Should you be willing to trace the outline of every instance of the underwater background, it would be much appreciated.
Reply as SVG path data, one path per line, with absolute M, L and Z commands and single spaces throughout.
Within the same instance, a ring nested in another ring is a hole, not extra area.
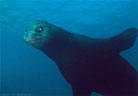
M 24 32 L 30 22 L 34 20 L 44 20 L 56 25 L 69 31 L 70 32 L 82 34 L 89 36 L 93 38 L 108 38 L 117 35 L 127 29 L 127 28 L 136 27 L 138 28 L 138 0 L 0 0 L 0 59 L 0 96 L 60 96 L 72 96 L 72 91 L 71 87 L 64 79 L 55 63 L 40 51 L 25 43 L 23 39 Z M 121 53 L 122 56 L 138 71 L 138 38 L 132 48 Z M 101 96 L 101 95 L 94 93 L 93 92 L 93 96 Z

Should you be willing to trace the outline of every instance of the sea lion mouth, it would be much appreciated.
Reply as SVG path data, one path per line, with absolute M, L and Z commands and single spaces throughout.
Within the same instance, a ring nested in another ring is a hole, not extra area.
M 40 35 L 32 34 L 34 35 L 28 36 L 24 36 L 24 41 L 29 44 L 33 44 L 39 42 L 40 41 L 42 36 Z

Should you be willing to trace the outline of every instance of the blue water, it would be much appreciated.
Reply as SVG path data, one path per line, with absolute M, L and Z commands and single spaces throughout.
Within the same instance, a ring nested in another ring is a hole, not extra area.
M 83 34 L 95 38 L 106 38 L 111 37 L 117 35 L 122 32 L 126 29 L 132 27 L 138 27 L 138 0 L 0 0 L 0 43 L 0 58 L 1 56 L 0 65 L 0 92 L 4 94 L 11 94 L 8 96 L 21 96 L 23 93 L 27 96 L 72 96 L 72 92 L 71 87 L 64 79 L 55 63 L 45 55 L 41 52 L 30 46 L 25 44 L 23 40 L 23 35 L 26 28 L 29 23 L 33 20 L 39 19 L 46 20 L 51 23 L 55 24 L 71 32 L 76 33 Z M 122 56 L 129 62 L 130 62 L 135 69 L 138 70 L 138 40 L 137 40 L 132 48 L 121 53 Z M 102 96 L 95 93 L 93 96 Z

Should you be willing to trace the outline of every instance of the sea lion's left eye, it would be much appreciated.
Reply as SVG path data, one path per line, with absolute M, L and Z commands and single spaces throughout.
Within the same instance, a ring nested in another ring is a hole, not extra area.
M 42 32 L 44 30 L 42 26 L 38 26 L 35 30 L 35 31 L 40 32 Z

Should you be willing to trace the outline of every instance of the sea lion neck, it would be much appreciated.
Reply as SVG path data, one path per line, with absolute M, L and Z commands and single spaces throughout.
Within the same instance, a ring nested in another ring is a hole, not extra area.
M 49 42 L 46 42 L 42 48 L 39 50 L 41 50 L 49 57 L 55 61 L 60 60 L 60 59 L 63 55 L 64 53 L 63 52 L 65 48 L 71 41 L 72 37 L 72 33 L 70 33 L 64 30 L 59 28 L 54 28 L 56 29 L 52 30 L 51 35 L 50 33 L 51 36 L 48 41 Z

